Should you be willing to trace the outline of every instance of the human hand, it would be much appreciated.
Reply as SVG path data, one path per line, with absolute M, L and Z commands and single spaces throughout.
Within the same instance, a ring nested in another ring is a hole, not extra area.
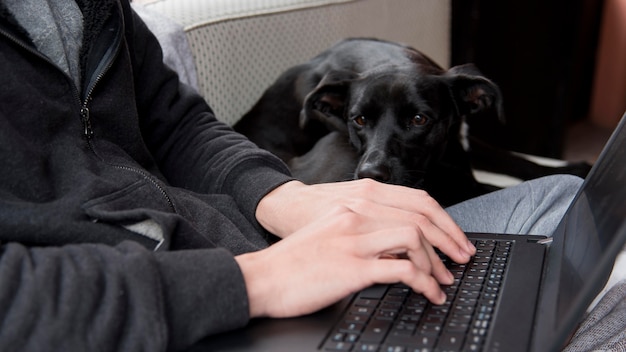
M 369 179 L 362 180 L 312 185 L 306 185 L 297 181 L 291 181 L 277 188 L 260 201 L 256 214 L 258 221 L 269 231 L 280 237 L 284 238 L 322 217 L 331 209 L 341 205 L 356 213 L 366 215 L 361 225 L 364 229 L 370 226 L 377 227 L 381 223 L 396 224 L 411 224 L 421 236 L 455 261 L 461 263 L 467 262 L 476 249 L 468 240 L 465 235 L 452 219 L 435 200 L 422 190 L 380 183 Z
M 415 222 L 395 218 L 377 217 L 377 212 L 359 213 L 344 205 L 335 205 L 328 209 L 324 215 L 275 244 L 261 251 L 243 254 L 235 257 L 243 274 L 248 293 L 251 316 L 288 317 L 311 313 L 327 306 L 357 291 L 376 283 L 390 283 L 403 282 L 417 292 L 422 292 L 430 301 L 441 304 L 445 301 L 445 295 L 440 288 L 440 284 L 452 284 L 453 278 Z

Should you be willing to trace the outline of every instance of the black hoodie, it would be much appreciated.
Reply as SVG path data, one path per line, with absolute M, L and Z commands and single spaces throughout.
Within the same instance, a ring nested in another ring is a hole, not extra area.
M 204 100 L 180 81 L 163 63 L 159 44 L 126 1 L 78 1 L 85 19 L 83 48 L 81 54 L 83 85 L 79 91 L 70 77 L 35 49 L 29 37 L 4 7 L 0 6 L 0 237 L 0 346 L 1 350 L 126 351 L 180 350 L 205 336 L 245 325 L 249 318 L 245 285 L 233 255 L 266 247 L 268 236 L 254 219 L 255 208 L 262 196 L 291 178 L 285 165 L 216 119 Z

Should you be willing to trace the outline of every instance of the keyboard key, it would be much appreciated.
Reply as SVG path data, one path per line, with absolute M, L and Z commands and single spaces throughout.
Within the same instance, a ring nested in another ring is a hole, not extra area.
M 406 287 L 393 287 L 388 291 L 387 295 L 399 296 L 403 296 L 404 297 L 411 293 L 412 291 L 410 288 Z
M 456 351 L 460 350 L 463 344 L 464 340 L 464 334 L 460 333 L 444 332 L 440 338 L 437 344 L 437 351 Z
M 374 317 L 379 320 L 385 320 L 392 321 L 396 318 L 398 314 L 398 310 L 379 309 Z
M 402 307 L 402 303 L 398 302 L 392 302 L 384 301 L 380 304 L 380 308 L 382 309 L 399 311 Z
M 356 323 L 344 322 L 346 323 L 342 323 L 339 327 L 339 331 L 349 333 L 360 333 L 363 329 L 365 324 L 361 323 Z
M 445 317 L 444 316 L 436 315 L 428 315 L 430 316 L 426 316 L 424 320 L 423 319 L 424 323 L 437 325 L 440 326 L 442 325 L 445 319 L 444 320 Z
M 478 302 L 479 301 L 475 298 L 467 297 L 459 297 L 456 302 L 456 304 L 460 305 L 469 306 L 476 306 L 476 305 Z
M 473 306 L 455 305 L 453 308 L 453 312 L 455 313 L 466 314 L 470 314 L 474 312 L 474 308 Z
M 355 299 L 354 306 L 361 307 L 375 307 L 379 304 L 379 300 L 366 299 L 362 298 Z
M 391 329 L 390 333 L 393 334 L 397 334 L 401 335 L 408 336 L 412 335 L 418 325 L 415 323 L 400 321 Z
M 379 344 L 375 343 L 360 343 L 355 346 L 354 352 L 377 352 L 379 349 Z
M 469 346 L 476 346 L 476 348 L 480 348 L 481 347 L 484 340 L 484 336 L 476 335 L 469 335 L 467 339 L 468 339 L 467 343 L 471 345 Z
M 349 314 L 354 315 L 365 315 L 369 316 L 373 314 L 374 310 L 373 308 L 369 307 L 359 306 L 355 306 L 357 307 L 353 307 L 349 310 Z
M 469 328 L 469 323 L 450 321 L 452 322 L 447 323 L 445 329 L 450 332 L 465 333 Z
M 437 336 L 433 335 L 423 334 L 424 335 L 420 335 L 417 339 L 415 344 L 410 347 L 415 347 L 423 349 L 424 348 L 430 348 L 434 347 L 437 340 Z
M 368 321 L 370 317 L 371 316 L 366 315 L 362 315 L 348 314 L 346 317 L 345 322 L 354 323 L 364 323 Z
M 422 323 L 418 329 L 418 334 L 423 335 L 437 335 L 442 331 L 442 327 L 440 324 L 426 323 Z
M 451 315 L 450 322 L 464 323 L 468 323 L 471 322 L 473 315 L 471 314 L 461 314 L 455 313 Z
M 391 295 L 389 294 L 385 296 L 384 301 L 387 302 L 400 302 L 398 303 L 404 302 L 405 298 L 405 296 L 403 295 Z
M 474 328 L 479 329 L 487 329 L 489 324 L 488 320 L 476 320 L 474 323 Z
M 359 334 L 353 333 L 348 333 L 345 338 L 345 342 L 354 343 L 358 340 L 359 336 Z
M 387 290 L 387 286 L 385 285 L 375 285 L 367 288 L 361 291 L 358 295 L 359 298 L 372 299 L 377 299 L 379 300 L 383 298 Z
M 476 291 L 480 291 L 483 287 L 484 286 L 480 283 L 464 282 L 463 282 L 460 287 L 462 289 Z
M 401 314 L 399 320 L 408 323 L 416 323 L 420 321 L 422 315 L 420 314 L 417 315 Z
M 334 334 L 332 338 L 333 341 L 341 342 L 344 341 L 345 335 L 345 334 L 341 332 L 338 332 Z
M 328 341 L 324 346 L 324 350 L 327 351 L 349 351 L 353 348 L 353 344 L 349 343 L 341 342 Z
M 384 344 L 383 349 L 390 346 L 402 346 L 407 347 L 407 351 L 412 351 L 417 348 L 431 348 L 435 345 L 438 335 L 439 334 L 421 334 L 417 333 L 412 336 L 408 336 L 405 334 L 398 334 L 390 333 L 387 337 Z
M 367 342 L 378 343 L 382 342 L 392 324 L 392 321 L 373 319 L 367 326 L 363 332 L 361 336 L 360 341 Z
M 464 280 L 464 282 L 477 283 L 482 285 L 483 281 L 484 283 L 485 278 L 484 276 L 480 277 L 482 276 L 468 275 Z
M 489 256 L 476 256 L 473 258 L 473 262 L 476 263 L 487 263 L 491 261 L 493 259 Z
M 464 289 L 463 289 L 459 292 L 459 296 L 462 297 L 469 298 L 473 298 L 475 299 L 479 297 L 480 296 L 480 292 L 478 291 L 472 291 Z

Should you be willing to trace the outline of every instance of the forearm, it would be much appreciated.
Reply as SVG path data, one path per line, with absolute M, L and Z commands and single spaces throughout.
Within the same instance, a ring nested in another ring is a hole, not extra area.
M 224 251 L 214 252 L 205 251 L 153 253 L 136 244 L 128 242 L 116 247 L 93 244 L 70 245 L 62 247 L 30 248 L 17 244 L 4 244 L 0 258 L 0 319 L 5 322 L 0 337 L 0 345 L 9 350 L 31 350 L 43 346 L 50 350 L 96 350 L 103 351 L 136 350 L 158 351 L 183 349 L 204 336 L 245 325 L 248 319 L 247 299 L 243 280 L 231 255 Z
M 259 200 L 272 189 L 291 179 L 288 168 L 280 159 L 268 152 L 259 148 L 242 135 L 235 132 L 215 116 L 203 98 L 187 86 L 180 83 L 176 74 L 163 64 L 161 51 L 157 41 L 138 19 L 136 25 L 136 43 L 134 56 L 136 68 L 134 80 L 137 87 L 137 103 L 142 134 L 146 144 L 154 158 L 159 170 L 172 185 L 200 193 L 219 193 L 231 195 L 239 205 L 241 210 L 249 220 L 255 221 L 254 213 Z

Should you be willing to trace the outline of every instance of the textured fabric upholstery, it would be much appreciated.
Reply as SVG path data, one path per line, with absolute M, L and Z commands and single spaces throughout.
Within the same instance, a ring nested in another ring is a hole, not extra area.
M 307 60 L 339 40 L 351 36 L 369 36 L 401 42 L 411 45 L 426 53 L 442 66 L 448 67 L 450 58 L 450 0 L 444 0 L 282 0 L 260 1 L 226 0 L 164 0 L 145 4 L 146 8 L 166 14 L 182 27 L 186 33 L 195 63 L 198 77 L 198 89 L 214 109 L 218 117 L 230 124 L 236 122 L 256 101 L 267 87 L 287 68 Z

